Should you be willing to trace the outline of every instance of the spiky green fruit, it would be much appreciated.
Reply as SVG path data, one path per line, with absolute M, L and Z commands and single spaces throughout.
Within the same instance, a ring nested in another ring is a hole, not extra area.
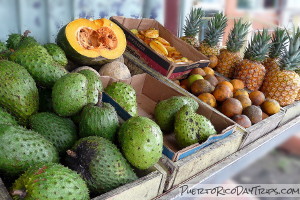
M 160 127 L 162 131 L 167 133 L 173 131 L 174 127 L 175 114 L 179 111 L 179 109 L 185 105 L 189 105 L 193 110 L 197 110 L 199 106 L 197 102 L 193 99 L 189 97 L 179 96 L 175 96 L 168 99 L 159 102 L 156 106 L 154 112 L 154 116 L 157 123 Z
M 119 125 L 118 116 L 113 106 L 108 103 L 101 103 L 103 104 L 99 106 L 95 106 L 90 104 L 84 107 L 84 108 L 81 113 L 81 116 L 79 126 L 79 133 L 80 137 L 95 136 L 100 136 L 114 142 L 115 138 Z
M 210 121 L 205 117 L 196 113 L 195 112 L 191 107 L 187 106 L 183 106 L 178 112 L 176 115 L 174 126 L 174 129 L 176 140 L 180 147 L 183 148 L 196 143 L 201 143 L 205 141 L 211 135 L 213 135 L 217 133 L 214 127 Z
M 41 46 L 28 46 L 30 47 L 25 47 L 20 49 L 16 51 L 10 55 L 10 60 L 11 60 L 25 67 L 38 84 L 42 86 L 51 88 L 58 79 L 60 78 L 64 75 L 68 73 L 64 68 L 56 64 L 45 48 Z
M 51 56 L 52 56 L 53 60 L 57 62 L 58 64 L 62 66 L 66 66 L 68 63 L 68 61 L 64 51 L 57 45 L 53 43 L 48 43 L 43 45 Z
M 81 74 L 77 73 L 69 73 L 58 80 L 54 85 L 52 89 L 52 101 L 54 110 L 58 115 L 63 116 L 71 116 L 76 114 L 81 111 L 82 108 L 88 103 L 87 98 L 87 88 L 88 82 L 85 76 Z
M 13 62 L 9 61 L 2 60 L 0 63 L 0 105 L 14 115 L 22 124 L 26 124 L 28 118 L 33 114 L 37 112 L 38 108 L 38 90 L 35 82 L 25 68 Z
M 61 199 L 66 200 L 89 200 L 89 192 L 86 184 L 82 178 L 77 173 L 62 165 L 58 164 L 48 163 L 50 164 L 43 164 L 32 167 L 26 171 L 23 175 L 16 180 L 12 187 L 12 195 L 14 200 L 34 200 L 32 199 L 55 200 Z
M 65 153 L 67 149 L 71 148 L 77 139 L 77 134 L 76 127 L 72 120 L 67 118 L 63 118 L 56 115 L 54 113 L 42 112 L 43 113 L 38 113 L 30 117 L 29 124 L 30 124 L 30 128 L 43 136 L 54 144 L 60 154 L 61 154 Z
M 80 73 L 84 75 L 87 78 L 88 82 L 87 88 L 88 92 L 87 94 L 88 102 L 89 103 L 96 104 L 98 101 L 99 96 L 103 89 L 102 83 L 100 79 L 100 75 L 96 72 L 88 69 L 84 69 L 77 72 Z
M 122 124 L 118 133 L 118 137 L 121 147 L 123 153 L 126 159 L 135 167 L 139 169 L 146 169 L 154 165 L 159 159 L 162 155 L 163 141 L 163 136 L 162 132 L 157 124 L 153 121 L 145 117 L 137 116 L 138 117 L 133 117 L 128 120 Z
M 96 136 L 88 136 L 90 137 L 83 138 L 76 142 L 72 150 L 68 151 L 68 156 L 66 160 L 68 166 L 72 169 L 78 172 L 86 182 L 90 190 L 95 193 L 104 193 L 127 183 L 136 180 L 137 178 L 136 174 L 135 174 L 127 161 L 116 146 L 108 140 L 104 138 Z
M 58 162 L 58 154 L 56 149 L 51 142 L 39 134 L 33 131 L 17 126 L 13 126 L 5 124 L 0 124 L 0 153 L 0 170 L 1 170 L 9 174 L 17 175 L 28 169 L 31 166 L 37 165 L 38 163 L 53 162 Z
M 137 106 L 136 93 L 133 87 L 130 85 L 123 82 L 114 82 L 106 87 L 104 91 L 111 97 L 132 116 L 136 116 L 138 115 Z
M 6 51 L 7 49 L 6 45 L 4 45 L 6 44 L 0 41 L 0 52 Z
M 18 46 L 22 38 L 22 35 L 20 34 L 14 33 L 9 35 L 7 40 L 6 43 L 8 49 L 15 49 L 13 50 L 17 49 Z
M 25 48 L 36 46 L 41 46 L 36 40 L 34 37 L 30 36 L 22 36 L 22 37 L 16 49 L 14 50 L 19 50 Z
M 7 124 L 14 125 L 18 125 L 18 123 L 14 117 L 3 109 L 3 108 L 0 107 L 0 124 Z

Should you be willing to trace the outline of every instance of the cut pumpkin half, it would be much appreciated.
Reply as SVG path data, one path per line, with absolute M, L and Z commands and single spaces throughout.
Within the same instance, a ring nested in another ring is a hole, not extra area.
M 124 53 L 126 46 L 126 38 L 124 33 L 122 29 L 110 20 L 104 18 L 95 20 L 90 20 L 82 18 L 73 21 L 69 23 L 60 30 L 57 36 L 57 43 L 65 52 L 67 56 L 70 60 L 74 61 L 79 64 L 92 65 L 99 65 L 104 64 L 113 60 L 119 57 Z

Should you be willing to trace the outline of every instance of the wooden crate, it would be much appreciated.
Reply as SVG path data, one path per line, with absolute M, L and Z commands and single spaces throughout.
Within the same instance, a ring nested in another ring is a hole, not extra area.
M 165 156 L 160 159 L 159 163 L 167 172 L 167 179 L 165 185 L 165 190 L 168 190 L 207 168 L 221 160 L 237 151 L 243 139 L 244 133 L 237 130 L 231 135 L 226 138 L 211 145 L 189 156 L 178 161 L 174 162 Z
M 284 114 L 283 118 L 279 124 L 279 126 L 281 126 L 285 124 L 296 117 L 300 115 L 300 101 L 297 101 L 292 104 L 284 107 L 283 110 L 284 108 Z

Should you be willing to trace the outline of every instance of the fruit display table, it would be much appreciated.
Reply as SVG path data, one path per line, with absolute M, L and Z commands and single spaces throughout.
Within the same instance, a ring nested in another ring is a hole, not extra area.
M 187 180 L 184 184 L 193 184 L 196 189 L 200 184 L 220 184 L 224 182 L 235 175 L 240 172 L 248 166 L 262 157 L 279 145 L 291 137 L 299 132 L 300 128 L 300 117 L 298 117 L 269 133 L 263 137 L 248 145 L 231 155 L 207 169 L 196 175 Z M 179 188 L 178 190 L 179 185 L 164 193 L 160 196 L 156 198 L 161 200 L 170 199 L 180 199 Z

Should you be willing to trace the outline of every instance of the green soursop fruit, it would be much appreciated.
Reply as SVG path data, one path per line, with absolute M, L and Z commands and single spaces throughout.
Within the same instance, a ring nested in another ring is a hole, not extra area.
M 191 107 L 187 106 L 184 106 L 177 112 L 175 120 L 174 129 L 176 140 L 180 147 L 183 148 L 196 143 L 201 143 L 207 140 L 208 137 L 217 133 L 214 127 L 210 121 L 205 117 L 196 113 L 195 112 Z
M 116 133 L 117 133 L 118 127 L 119 127 L 118 116 L 113 106 L 108 103 L 102 103 L 102 105 L 98 106 L 94 106 L 90 104 L 84 107 L 83 111 L 82 109 L 81 117 L 79 125 L 79 133 L 80 137 L 95 136 L 100 136 L 114 142 Z
M 5 44 L 6 43 L 4 43 L 0 41 L 0 52 L 2 52 L 8 50 Z
M 25 48 L 36 46 L 41 46 L 36 40 L 36 39 L 31 36 L 22 36 L 22 37 L 15 50 L 19 50 Z
M 137 116 L 138 117 L 133 117 L 128 120 L 121 125 L 118 135 L 119 142 L 121 146 L 122 151 L 126 159 L 135 167 L 139 169 L 146 169 L 154 165 L 159 159 L 162 155 L 163 143 L 163 136 L 161 131 L 158 125 L 153 121 L 145 117 Z
M 160 127 L 162 131 L 168 133 L 173 131 L 174 129 L 174 122 L 176 113 L 180 110 L 180 108 L 186 105 L 190 106 L 193 110 L 197 110 L 199 106 L 197 102 L 193 99 L 189 97 L 179 96 L 175 96 L 168 99 L 161 101 L 157 104 L 155 108 L 154 113 L 155 120 Z
M 38 87 L 39 97 L 39 112 L 54 112 L 52 104 L 52 89 L 46 88 Z
M 22 124 L 26 124 L 27 120 L 30 116 L 38 111 L 39 101 L 38 94 L 38 90 L 35 82 L 25 68 L 15 63 L 10 61 L 6 61 L 2 60 L 0 63 L 0 105 L 12 114 L 17 117 L 17 118 Z
M 30 47 L 22 48 L 18 50 L 11 54 L 9 58 L 13 61 L 21 65 L 26 68 L 31 75 L 40 86 L 48 87 L 51 88 L 57 80 L 63 76 L 68 73 L 64 68 L 55 63 L 55 62 L 44 47 L 40 46 L 32 46 Z
M 11 189 L 11 193 L 14 200 L 54 200 L 60 200 L 58 199 L 67 200 L 89 200 L 89 192 L 86 184 L 79 174 L 60 164 L 49 163 L 47 164 L 41 164 L 30 168 L 16 180 Z
M 8 174 L 16 175 L 25 171 L 31 166 L 33 166 L 39 163 L 52 162 L 58 162 L 58 153 L 56 149 L 51 142 L 39 134 L 33 131 L 24 128 L 20 126 L 13 126 L 5 124 L 0 124 L 0 153 L 0 170 L 1 170 Z
M 78 172 L 83 178 L 86 182 L 91 192 L 97 193 L 104 193 L 127 183 L 133 181 L 137 179 L 136 175 L 127 161 L 123 156 L 119 150 L 113 143 L 106 139 L 101 137 L 95 136 L 88 136 L 90 137 L 83 138 L 76 142 L 76 143 L 72 149 L 68 151 L 68 156 L 66 160 L 67 165 L 72 169 Z
M 0 124 L 7 124 L 14 125 L 18 125 L 18 123 L 14 117 L 3 109 L 3 108 L 0 107 Z
M 52 89 L 52 99 L 53 107 L 56 113 L 61 116 L 71 116 L 81 111 L 84 106 L 87 105 L 87 85 L 88 83 L 86 78 L 84 75 L 77 73 L 69 73 L 58 80 L 55 84 Z
M 34 115 L 30 117 L 29 124 L 30 124 L 30 128 L 43 136 L 54 144 L 60 154 L 64 153 L 76 142 L 77 138 L 77 134 L 76 127 L 72 120 L 67 118 L 63 118 L 56 115 L 53 113 L 43 112 Z
M 97 74 L 93 71 L 88 69 L 85 69 L 78 72 L 79 73 L 83 74 L 87 79 L 88 81 L 87 89 L 88 89 L 87 97 L 88 99 L 88 103 L 96 104 L 98 102 L 99 94 L 103 89 L 102 83 L 99 77 L 100 77 L 98 73 Z
M 48 43 L 43 45 L 51 56 L 52 56 L 53 60 L 57 62 L 60 65 L 64 67 L 68 64 L 68 61 L 64 51 L 57 45 L 53 43 Z
M 123 82 L 114 82 L 106 87 L 104 91 L 112 98 L 122 107 L 132 116 L 136 116 L 138 115 L 137 106 L 136 93 L 132 86 Z
M 12 33 L 14 34 L 10 34 L 8 37 L 7 42 L 6 40 L 6 45 L 8 49 L 15 49 L 13 50 L 17 49 L 18 46 L 22 38 L 22 35 L 20 34 Z

